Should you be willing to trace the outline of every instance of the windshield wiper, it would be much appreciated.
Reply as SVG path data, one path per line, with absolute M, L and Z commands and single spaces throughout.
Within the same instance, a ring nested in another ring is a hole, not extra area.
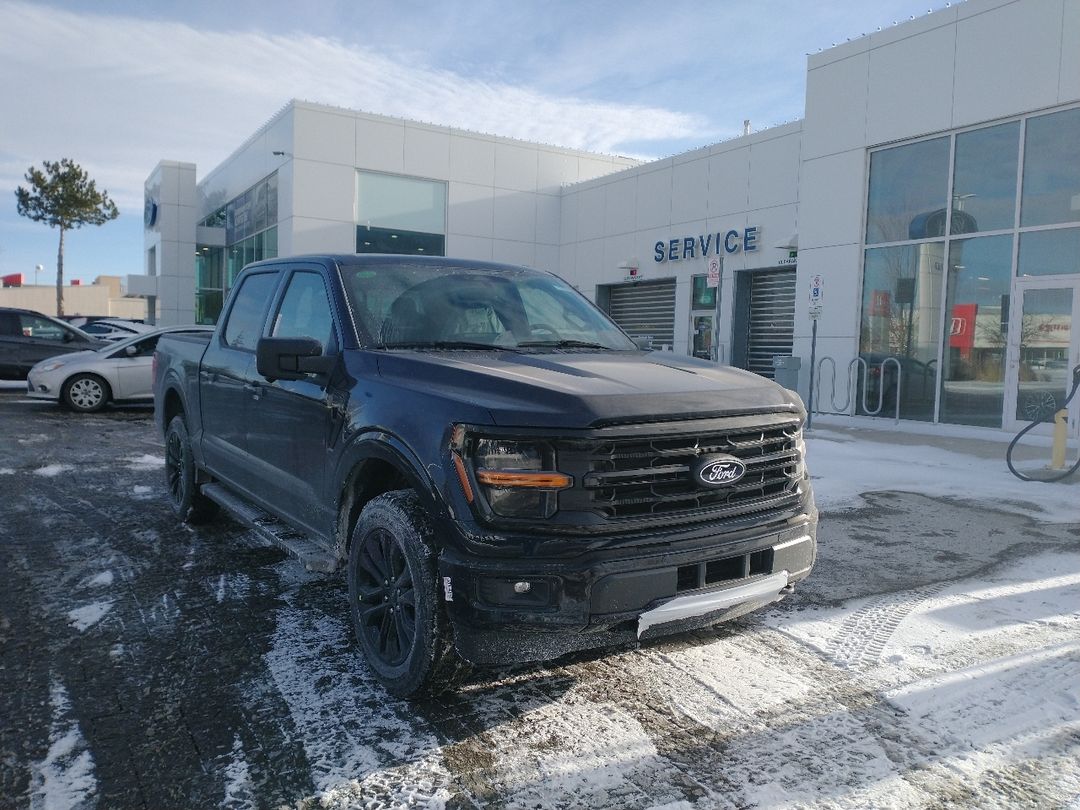
M 380 349 L 425 349 L 448 350 L 462 349 L 467 350 L 514 351 L 515 348 L 487 343 L 467 341 L 425 341 L 381 343 L 376 346 Z
M 562 339 L 558 340 L 526 341 L 517 344 L 519 348 L 534 347 L 571 348 L 581 348 L 607 350 L 614 350 L 607 346 L 593 342 L 569 339 Z

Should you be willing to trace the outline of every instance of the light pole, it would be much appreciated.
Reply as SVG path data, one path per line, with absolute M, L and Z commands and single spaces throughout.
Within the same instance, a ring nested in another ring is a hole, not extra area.
M 45 267 L 41 264 L 36 264 L 34 270 L 34 283 L 36 287 L 38 284 L 38 275 Z

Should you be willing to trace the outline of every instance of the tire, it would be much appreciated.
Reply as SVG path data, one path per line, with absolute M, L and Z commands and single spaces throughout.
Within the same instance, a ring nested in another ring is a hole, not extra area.
M 166 490 L 171 506 L 182 521 L 194 524 L 207 521 L 217 513 L 217 505 L 199 492 L 195 479 L 196 470 L 187 429 L 183 417 L 178 415 L 172 419 L 166 432 L 165 443 L 165 476 Z
M 100 376 L 88 373 L 81 373 L 73 376 L 65 382 L 61 390 L 61 401 L 68 408 L 73 411 L 85 413 L 91 413 L 99 411 L 107 404 L 111 397 L 111 390 L 107 382 Z
M 357 641 L 375 678 L 393 695 L 404 699 L 437 695 L 455 687 L 471 669 L 455 652 L 449 619 L 438 597 L 436 554 L 430 521 L 415 492 L 401 489 L 378 496 L 365 506 L 352 533 L 348 570 L 350 612 Z

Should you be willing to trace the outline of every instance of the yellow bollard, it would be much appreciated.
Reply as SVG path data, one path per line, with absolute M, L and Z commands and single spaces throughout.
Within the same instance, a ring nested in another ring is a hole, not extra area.
M 1067 412 L 1064 408 L 1055 413 L 1054 422 L 1052 449 L 1052 456 L 1050 469 L 1057 470 L 1064 469 L 1065 465 L 1067 428 Z

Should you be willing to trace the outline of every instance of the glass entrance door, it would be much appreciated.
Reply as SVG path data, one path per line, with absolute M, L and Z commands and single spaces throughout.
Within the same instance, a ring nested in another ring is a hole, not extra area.
M 1080 310 L 1080 282 L 1067 283 L 1031 279 L 1018 282 L 1015 309 L 1010 316 L 1009 387 L 1012 396 L 1006 398 L 1005 425 L 1018 429 L 1037 419 L 1046 422 L 1048 431 L 1056 412 L 1061 409 L 1072 387 L 1072 370 L 1080 361 L 1080 329 L 1074 321 Z M 1069 407 L 1070 434 L 1077 435 L 1080 420 L 1080 394 Z

